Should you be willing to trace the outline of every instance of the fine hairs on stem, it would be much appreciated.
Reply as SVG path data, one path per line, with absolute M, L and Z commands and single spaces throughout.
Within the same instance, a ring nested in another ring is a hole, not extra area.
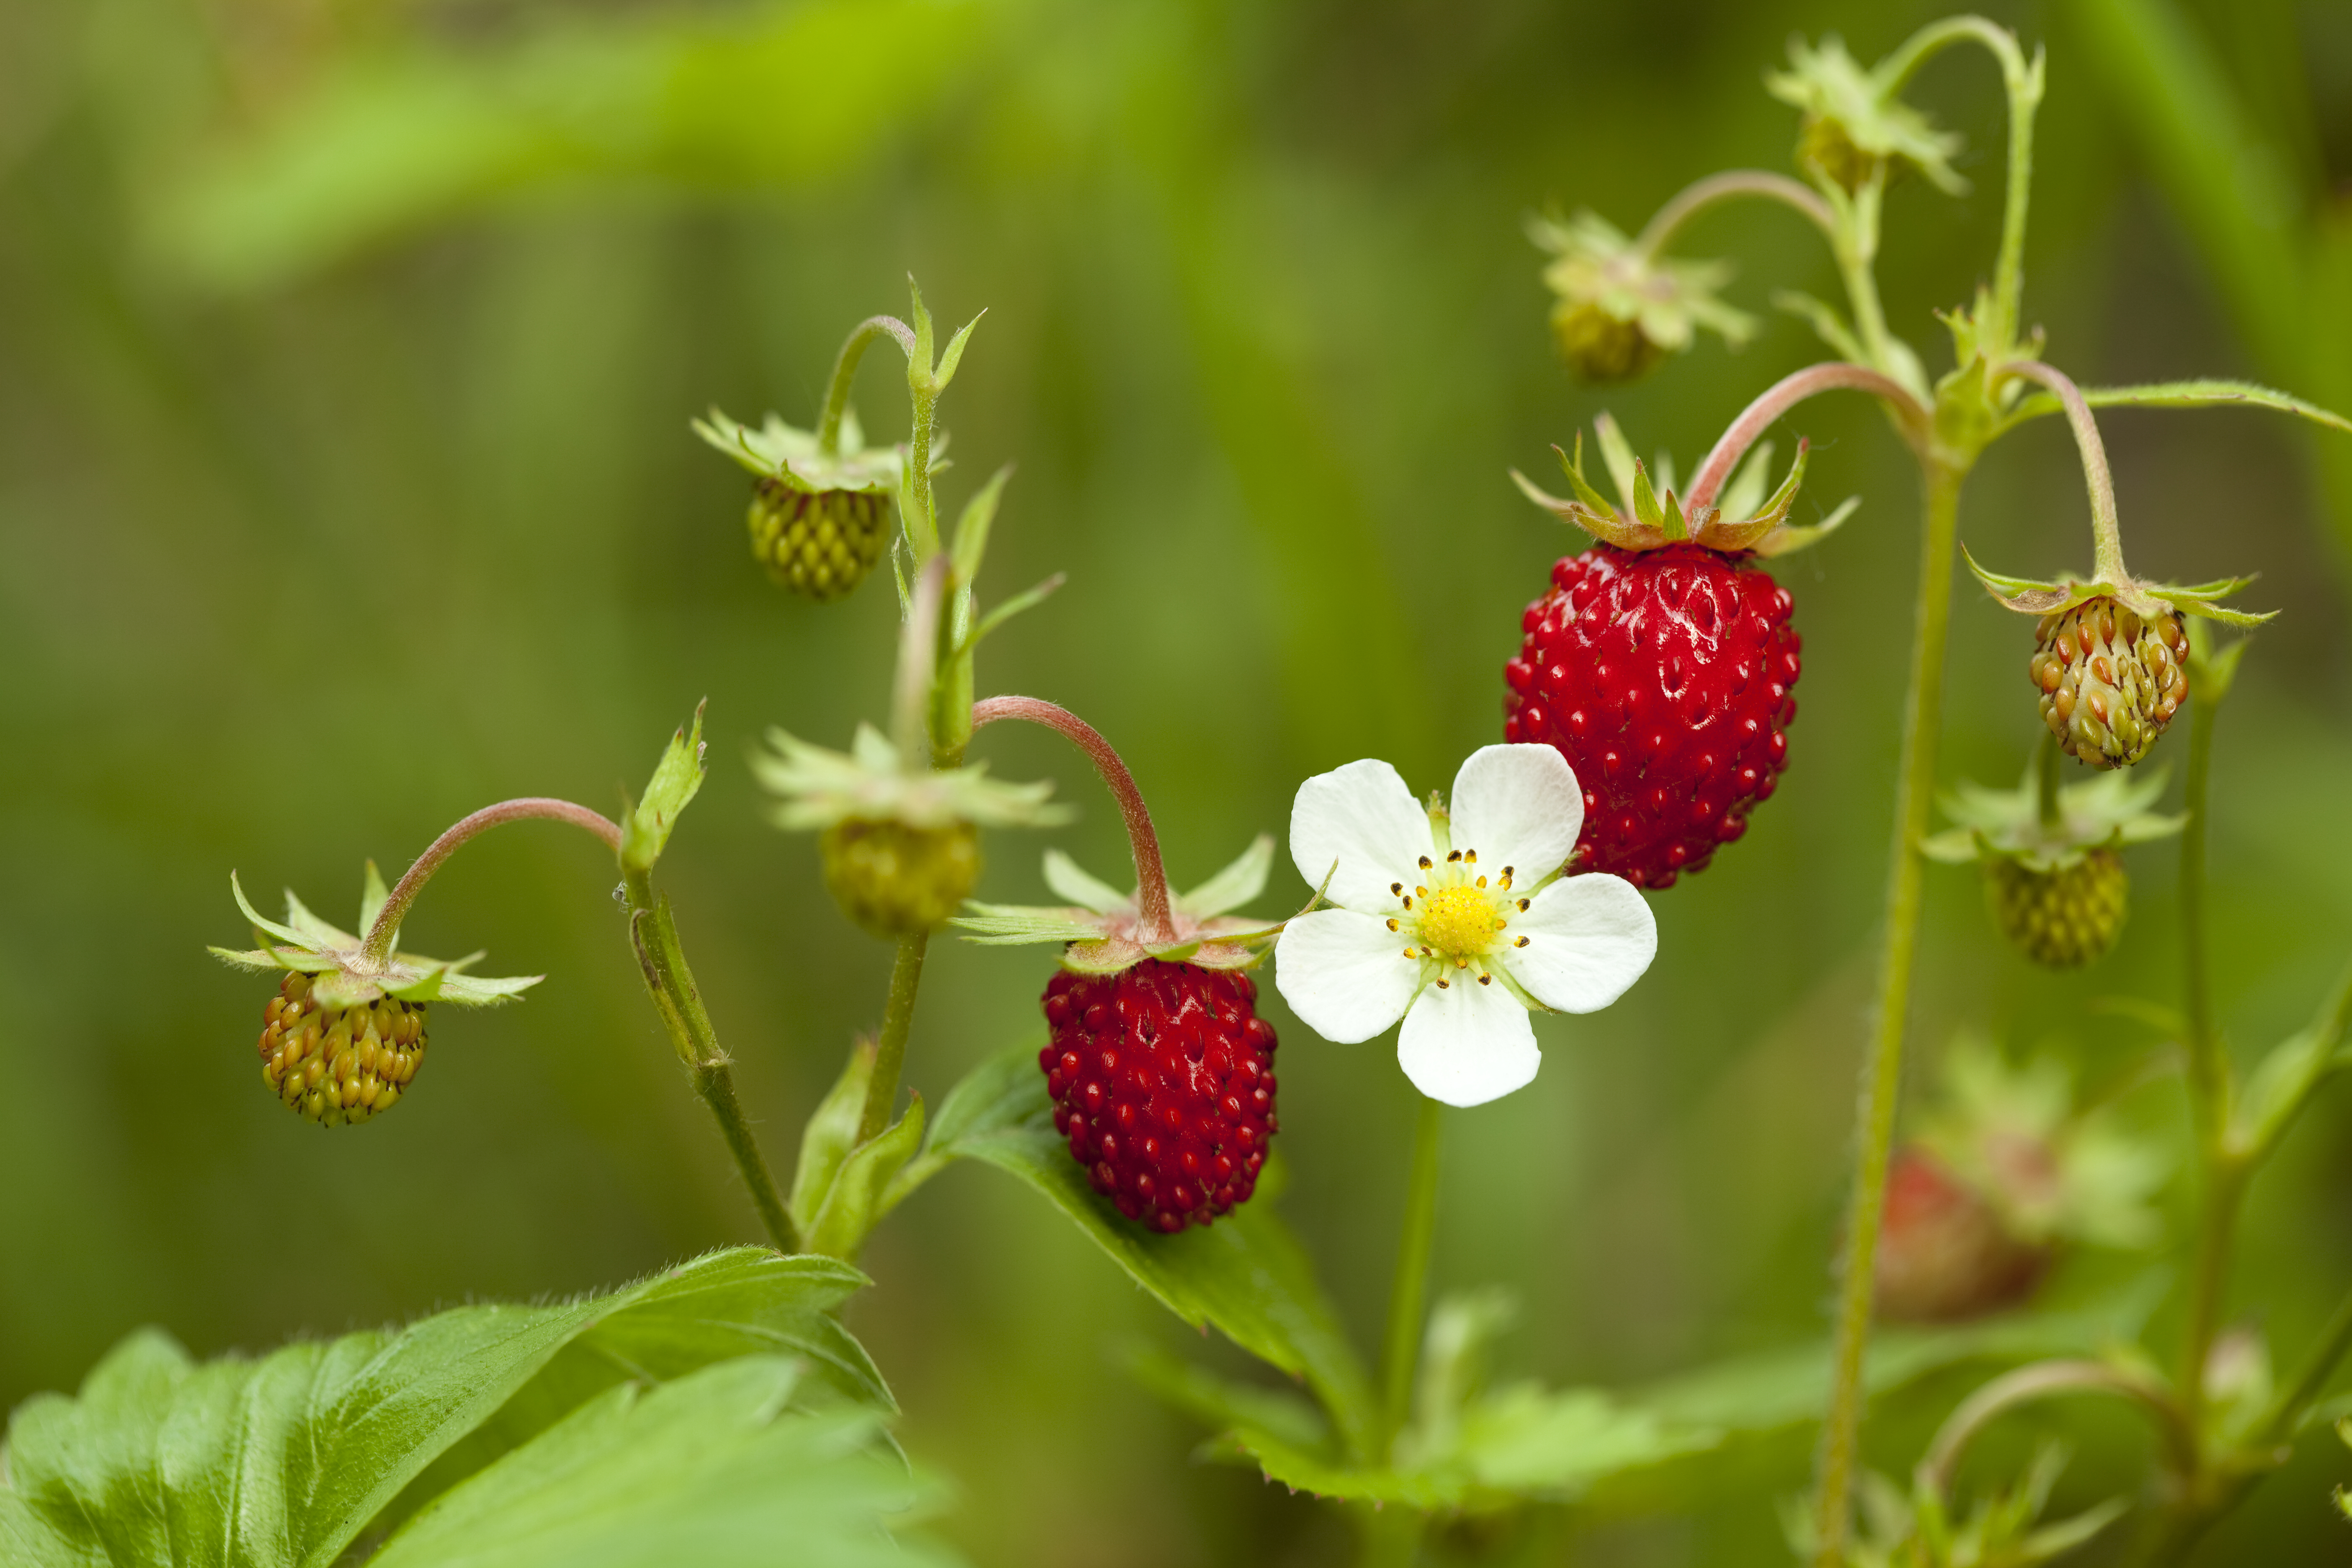
M 1139 937 L 1147 942 L 1170 942 L 1175 939 L 1171 896 L 1158 840 L 1146 803 L 1123 761 L 1098 731 L 1066 709 L 1042 700 L 1022 696 L 996 696 L 981 700 L 971 710 L 974 729 L 1000 720 L 1022 720 L 1053 729 L 1073 742 L 1087 756 L 1118 803 L 1128 832 L 1139 883 Z

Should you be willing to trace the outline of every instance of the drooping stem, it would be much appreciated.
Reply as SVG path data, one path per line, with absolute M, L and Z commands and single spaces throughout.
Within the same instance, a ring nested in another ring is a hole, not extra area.
M 1837 240 L 1837 221 L 1829 205 L 1813 190 L 1787 176 L 1764 171 L 1737 170 L 1706 176 L 1686 187 L 1659 208 L 1634 241 L 1634 252 L 1644 260 L 1654 258 L 1678 229 L 1706 208 L 1737 197 L 1756 197 L 1779 201 L 1803 215 L 1827 236 L 1834 246 Z
M 1958 43 L 1977 42 L 1999 61 L 2008 101 L 2009 147 L 2003 223 L 1992 293 L 1995 320 L 1979 325 L 1990 353 L 2002 353 L 2015 344 L 2021 299 L 2023 247 L 2030 204 L 2033 126 L 2042 89 L 2041 72 L 2029 65 L 2014 35 L 1982 16 L 1965 16 L 1940 20 L 1923 28 L 1885 59 L 1873 72 L 1884 93 L 1893 95 L 1933 56 Z
M 917 931 L 899 937 L 892 968 L 884 1018 L 861 1114 L 856 1141 L 862 1143 L 887 1130 L 895 1104 L 928 946 L 929 932 Z
M 2095 1360 L 2042 1362 L 2015 1369 L 1979 1386 L 1954 1409 L 1936 1436 L 1914 1473 L 1925 1488 L 1948 1502 L 1953 1477 L 1965 1448 L 1991 1421 L 2011 1409 L 2055 1395 L 2074 1393 L 2100 1393 L 2133 1400 L 2153 1415 L 2171 1462 L 2178 1468 L 2193 1460 L 2194 1444 L 2166 1388 L 2158 1381 Z
M 539 819 L 565 822 L 595 835 L 617 856 L 621 848 L 622 831 L 619 826 L 591 809 L 558 798 L 527 797 L 502 802 L 470 814 L 447 829 L 418 857 L 394 888 L 363 939 L 361 956 L 363 963 L 382 964 L 388 956 L 393 942 L 411 906 L 427 881 L 456 851 L 479 834 L 509 822 Z
M 1425 1316 L 1426 1284 L 1434 1236 L 1444 1106 L 1435 1100 L 1419 1096 L 1405 1209 L 1387 1317 L 1381 1366 L 1381 1456 L 1386 1458 L 1409 1415 Z
M 1156 834 L 1146 803 L 1123 761 L 1098 731 L 1069 711 L 1051 702 L 1023 696 L 995 696 L 977 701 L 971 712 L 974 729 L 1000 720 L 1023 720 L 1053 729 L 1073 742 L 1091 761 L 1119 806 L 1129 836 L 1139 884 L 1139 930 L 1146 942 L 1169 942 L 1175 939 L 1171 896 Z
M 2053 837 L 2063 825 L 2060 799 L 2061 752 L 2054 734 L 2045 726 L 2036 750 L 2036 784 L 2038 820 L 2045 833 Z
M 1923 447 L 1929 436 L 1929 414 L 1908 389 L 1886 375 L 1867 367 L 1843 362 L 1824 362 L 1790 374 L 1752 401 L 1723 433 L 1694 475 L 1685 509 L 1692 516 L 1711 508 L 1738 463 L 1758 438 L 1793 406 L 1812 396 L 1833 390 L 1856 390 L 1880 396 L 1888 403 L 1915 448 Z
M 2061 399 L 2076 440 L 2091 503 L 2095 541 L 2095 576 L 2101 582 L 2120 587 L 2128 584 L 2120 542 L 2120 527 L 2111 473 L 2101 437 L 2092 411 L 2074 380 L 2054 367 L 2035 360 L 2014 360 L 2005 364 L 2002 371 L 2036 381 L 2050 388 Z
M 877 315 L 859 323 L 850 333 L 838 356 L 830 379 L 817 434 L 819 451 L 827 458 L 838 454 L 840 433 L 856 369 L 867 347 L 884 335 L 892 338 L 910 358 L 916 353 L 914 331 L 894 316 Z
M 694 1088 L 711 1112 L 774 1247 L 788 1254 L 800 1250 L 799 1237 L 735 1093 L 730 1059 L 721 1047 L 686 959 L 667 896 L 655 896 L 649 872 L 632 869 L 625 873 L 624 895 L 628 904 L 631 939 L 646 984 Z
M 1864 1398 L 1864 1361 L 1874 1310 L 1875 1260 L 1890 1161 L 1923 888 L 1919 845 L 1927 825 L 1936 766 L 1958 508 L 1964 470 L 1931 458 L 1924 468 L 1924 511 L 1912 660 L 1906 698 L 1872 1037 L 1862 1068 L 1853 1171 L 1838 1291 L 1830 1402 L 1820 1438 L 1815 1502 L 1816 1561 L 1821 1568 L 1842 1568 Z

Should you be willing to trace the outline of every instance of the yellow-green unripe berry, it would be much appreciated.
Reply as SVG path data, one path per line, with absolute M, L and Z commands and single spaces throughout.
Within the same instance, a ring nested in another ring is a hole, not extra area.
M 425 1004 L 389 998 L 349 1007 L 320 1006 L 309 975 L 290 973 L 266 1007 L 259 1047 L 264 1081 L 289 1109 L 327 1127 L 364 1121 L 394 1106 L 420 1067 L 426 1043 Z
M 2002 933 L 2032 961 L 2055 970 L 2078 967 L 2105 954 L 2114 945 L 2127 911 L 2128 876 L 2118 855 L 2111 849 L 2093 849 L 2074 863 L 2047 871 L 2031 869 L 2013 858 L 1994 856 L 1985 861 L 1988 904 Z
M 976 828 L 970 822 L 920 828 L 900 821 L 850 818 L 829 827 L 822 837 L 820 849 L 824 879 L 844 911 L 859 925 L 879 936 L 893 937 L 932 930 L 955 914 L 976 883 L 981 867 Z
M 751 551 L 776 584 L 820 602 L 839 598 L 854 590 L 878 563 L 887 543 L 887 497 L 883 493 L 838 489 L 811 491 L 798 490 L 772 478 L 760 480 L 746 518 Z
M 2135 764 L 2144 757 L 2189 694 L 2185 665 L 2189 644 L 2182 616 L 2169 610 L 2153 621 L 2103 595 L 2042 618 L 2028 673 L 2039 690 L 2041 714 L 2063 750 L 2089 766 L 2106 769 Z
M 1813 168 L 1850 195 L 1859 192 L 1870 180 L 1883 160 L 1879 156 L 1864 151 L 1853 141 L 1844 125 L 1832 116 L 1808 112 L 1801 122 L 1795 157 L 1801 168 Z
M 1563 299 L 1555 305 L 1550 319 L 1559 350 L 1572 374 L 1580 381 L 1597 385 L 1631 381 L 1649 372 L 1666 353 L 1643 331 L 1639 321 L 1614 316 L 1598 303 Z

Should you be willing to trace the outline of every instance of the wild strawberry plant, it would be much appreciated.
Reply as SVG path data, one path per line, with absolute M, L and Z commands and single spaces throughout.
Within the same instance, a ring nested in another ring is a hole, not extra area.
M 2352 1339 L 2352 1300 L 2278 1378 L 2258 1334 L 2227 1322 L 2237 1215 L 2249 1181 L 2351 1051 L 2352 980 L 2246 1074 L 2234 1065 L 2211 1002 L 2204 871 L 2214 721 L 2249 644 L 2214 636 L 2265 618 L 2223 606 L 2244 578 L 2169 586 L 2129 574 L 2096 408 L 2261 405 L 2352 432 L 2343 418 L 2263 388 L 2219 381 L 2085 390 L 2049 360 L 2021 312 L 2040 60 L 1993 24 L 1960 16 L 1865 67 L 1834 40 L 1797 46 L 1769 90 L 1801 110 L 1796 176 L 1738 170 L 1691 185 L 1631 237 L 1591 213 L 1538 220 L 1559 348 L 1578 378 L 1604 384 L 1657 371 L 1706 329 L 1737 342 L 1754 323 L 1719 296 L 1729 268 L 1669 248 L 1692 216 L 1736 198 L 1793 207 L 1827 240 L 1845 299 L 1792 300 L 1832 356 L 1762 391 L 1688 474 L 1643 461 L 1608 416 L 1595 422 L 1606 492 L 1572 444 L 1559 498 L 1515 475 L 1526 494 L 1593 541 L 1554 564 L 1503 662 L 1502 733 L 1427 798 L 1375 758 L 1303 781 L 1287 822 L 1295 913 L 1262 916 L 1276 840 L 1176 892 L 1141 789 L 1102 729 L 1042 698 L 979 694 L 979 647 L 1060 580 L 983 606 L 978 590 L 1007 474 L 1001 471 L 944 524 L 938 411 L 974 328 L 940 346 L 923 301 L 851 332 L 812 429 L 709 416 L 695 429 L 756 477 L 746 521 L 752 556 L 782 590 L 820 605 L 855 592 L 887 562 L 901 611 L 891 710 L 835 750 L 776 728 L 752 763 L 780 829 L 820 833 L 823 878 L 845 916 L 896 947 L 878 1023 L 807 1120 L 782 1186 L 742 1105 L 656 870 L 706 770 L 698 710 L 617 819 L 561 799 L 506 800 L 457 822 L 388 889 L 371 864 L 352 932 L 289 899 L 277 922 L 231 888 L 256 941 L 220 957 L 271 980 L 257 1049 L 267 1092 L 322 1128 L 355 1127 L 419 1093 L 431 1007 L 510 1001 L 530 985 L 402 950 L 400 927 L 437 868 L 483 831 L 524 819 L 570 824 L 613 858 L 625 948 L 769 1234 L 622 1289 L 559 1305 L 461 1307 L 394 1329 L 199 1364 L 153 1331 L 126 1340 L 71 1397 L 40 1395 L 14 1413 L 0 1481 L 0 1550 L 13 1564 L 945 1562 L 919 1529 L 941 1490 L 895 1448 L 887 1384 L 840 1319 L 865 1242 L 898 1204 L 959 1161 L 992 1165 L 1033 1189 L 1179 1319 L 1218 1331 L 1290 1383 L 1241 1383 L 1146 1352 L 1131 1371 L 1212 1432 L 1206 1451 L 1348 1510 L 1370 1563 L 1473 1558 L 1512 1548 L 1511 1521 L 1557 1505 L 1670 1509 L 1764 1444 L 1815 1435 L 1814 1486 L 1787 1510 L 1790 1542 L 1817 1568 L 2041 1563 L 2097 1538 L 2133 1562 L 2176 1562 L 2331 1414 L 2322 1396 Z M 1855 506 L 1796 522 L 1807 443 L 1775 486 L 1767 432 L 1830 391 L 1874 398 L 1922 477 L 1919 570 L 1877 981 L 1829 1346 L 1704 1369 L 1642 1392 L 1489 1384 L 1485 1362 L 1510 1309 L 1492 1292 L 1425 1299 L 1446 1110 L 1512 1094 L 1542 1068 L 1532 1016 L 1605 1009 L 1643 978 L 1659 942 L 1650 903 L 1734 845 L 1789 768 L 1801 645 L 1774 559 L 1823 542 Z M 1993 920 L 2026 960 L 2062 970 L 2094 963 L 2126 936 L 2128 849 L 2168 838 L 2181 858 L 2181 998 L 2137 1009 L 2159 1038 L 2135 1086 L 2178 1075 L 2196 1133 L 2192 1267 L 2089 1310 L 2032 1310 L 2035 1287 L 2063 1249 L 2152 1245 L 2168 1168 L 2054 1056 L 2017 1063 L 1979 1041 L 1947 1052 L 1943 1089 L 1898 1148 L 1895 1132 L 1927 863 L 1978 863 Z M 2092 571 L 2047 584 L 1969 567 L 2000 603 L 2037 620 L 2019 644 L 2018 730 L 2038 739 L 2014 791 L 1956 784 L 1933 834 L 1946 641 L 1964 483 L 1989 446 L 2032 419 L 2066 416 L 2091 500 Z M 1290 1052 L 1385 1037 L 1421 1100 L 1383 1342 L 1365 1358 L 1282 1216 L 1276 1026 L 1259 1012 L 1264 971 L 1299 1023 Z M 1988 51 L 2008 94 L 2005 216 L 1988 284 L 1950 313 L 1947 370 L 1890 331 L 1873 275 L 1885 190 L 1907 176 L 1957 193 L 1958 141 L 1902 99 L 1921 67 L 1958 44 Z M 1134 880 L 1123 889 L 1045 850 L 1052 909 L 974 902 L 984 833 L 1063 821 L 1048 786 L 992 777 L 979 731 L 1011 721 L 1061 733 L 1098 772 L 1129 830 Z M 1034 1034 L 926 1104 L 906 1055 L 930 942 L 949 927 L 977 944 L 1052 948 Z M 2145 1489 L 2048 1520 L 2063 1454 L 1958 1497 L 1962 1461 L 1979 1433 L 2021 1406 L 2082 1394 L 2125 1401 L 2156 1434 Z M 1991 1373 L 1955 1403 L 1906 1481 L 1863 1471 L 1856 1442 L 1870 1395 L 1964 1367 Z M 906 357 L 909 438 L 869 448 L 849 402 L 864 354 L 887 341 Z M 2189 725 L 2179 811 L 2147 759 L 2185 707 Z M 2181 1295 L 2177 1342 L 2142 1340 L 2165 1289 Z

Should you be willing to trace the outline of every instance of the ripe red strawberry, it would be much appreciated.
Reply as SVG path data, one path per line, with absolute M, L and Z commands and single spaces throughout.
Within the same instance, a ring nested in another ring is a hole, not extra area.
M 1664 888 L 1707 865 L 1717 847 L 1742 836 L 1749 809 L 1771 795 L 1786 761 L 1785 728 L 1793 721 L 1801 641 L 1790 624 L 1791 597 L 1748 555 L 1675 542 L 1635 552 L 1603 543 L 1553 566 L 1553 588 L 1525 611 L 1521 653 L 1507 664 L 1506 741 L 1552 743 L 1568 759 L 1584 790 L 1585 822 L 1570 863 L 1576 870 L 1616 874 L 1641 887 Z
M 1251 1195 L 1276 1122 L 1274 1111 L 1276 1031 L 1255 1013 L 1255 985 L 1245 973 L 1146 959 L 1110 974 L 1056 971 L 1043 997 L 1052 1041 L 1039 1056 L 1056 1105 L 1054 1121 L 1092 1184 L 1129 1218 L 1171 1234 L 1192 1223 L 1206 1225 Z

